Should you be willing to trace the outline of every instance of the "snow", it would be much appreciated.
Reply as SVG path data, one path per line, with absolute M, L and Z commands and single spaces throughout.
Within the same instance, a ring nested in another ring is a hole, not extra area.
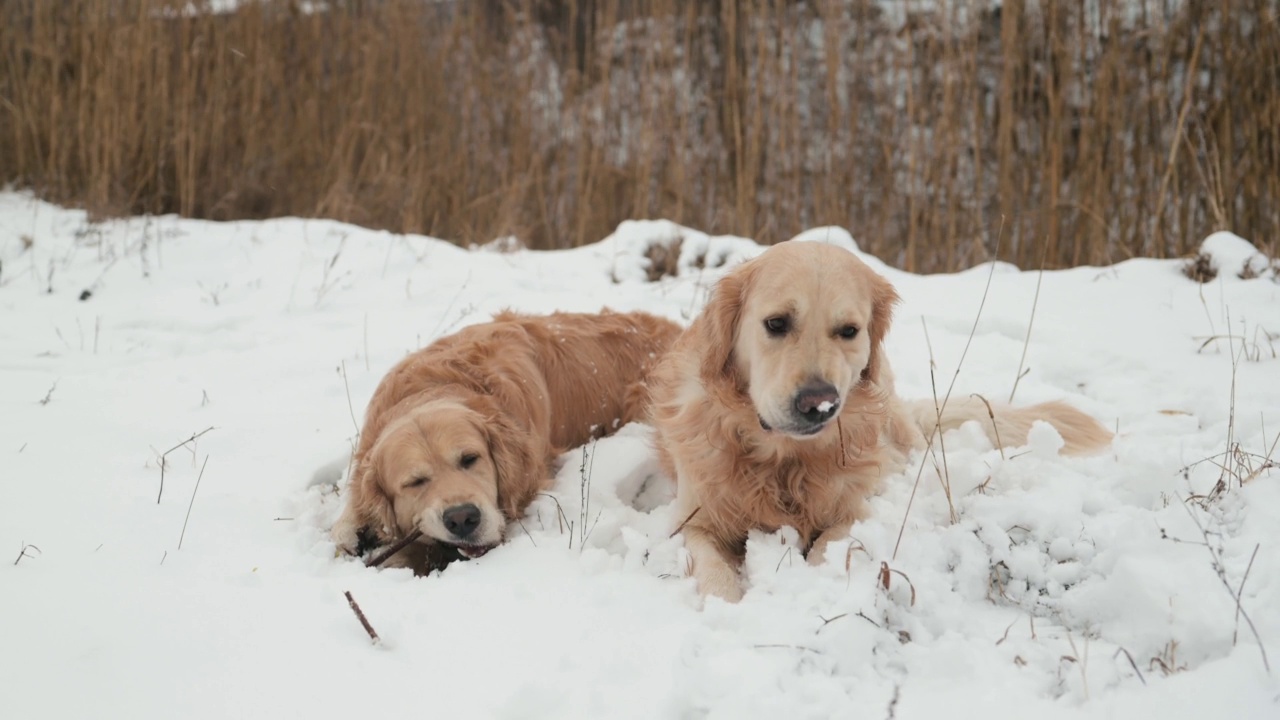
M 828 401 L 824 401 L 817 406 L 817 410 L 822 413 L 826 413 L 830 411 L 834 406 L 833 402 Z
M 646 309 L 687 323 L 724 269 L 761 251 L 750 239 L 711 236 L 664 221 L 629 222 L 596 245 L 562 252 L 496 252 L 316 220 L 215 223 L 160 217 L 93 223 L 83 213 L 0 193 L 0 549 L 0 702 L 7 717 L 357 717 L 415 713 L 507 718 L 692 717 L 897 717 L 1278 717 L 1280 682 L 1265 670 L 1256 636 L 1280 663 L 1280 471 L 1260 468 L 1280 432 L 1280 283 L 1227 271 L 1203 287 L 1184 277 L 1179 261 L 1142 260 L 1045 274 L 1031 325 L 1038 274 L 999 264 L 953 395 L 1006 399 L 1022 367 L 1016 403 L 1063 398 L 1120 430 L 1111 451 L 1092 458 L 1062 458 L 1054 428 L 1037 424 L 1024 448 L 993 449 L 973 423 L 945 436 L 954 520 L 934 462 L 895 477 L 824 567 L 807 566 L 793 531 L 751 535 L 743 573 L 750 587 L 740 605 L 696 598 L 665 480 L 641 424 L 565 455 L 552 495 L 538 499 L 503 547 L 426 579 L 336 558 L 326 533 L 342 502 L 325 481 L 340 478 L 357 419 L 381 374 L 409 350 L 508 307 L 532 312 Z M 951 384 L 992 266 L 928 277 L 905 274 L 870 258 L 904 296 L 887 344 L 903 397 L 931 397 L 930 343 L 938 386 Z M 681 239 L 676 275 L 648 283 L 646 249 Z M 1204 248 L 1228 269 L 1248 256 L 1239 242 L 1218 234 Z M 342 597 L 349 589 L 384 641 L 373 646 Z M 857 248 L 847 231 L 818 228 L 808 238 Z M 1248 479 L 1216 494 L 1217 462 Z M 1241 604 L 1258 634 L 1237 618 L 1233 593 L 1243 585 Z

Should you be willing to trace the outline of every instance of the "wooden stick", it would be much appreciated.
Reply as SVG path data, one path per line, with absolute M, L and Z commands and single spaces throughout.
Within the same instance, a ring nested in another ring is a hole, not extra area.
M 421 530 L 415 529 L 402 539 L 398 541 L 381 553 L 373 556 L 364 562 L 367 567 L 377 567 L 383 564 L 392 556 L 420 538 L 423 534 Z
M 669 538 L 673 538 L 680 533 L 692 518 L 701 510 L 701 506 L 699 506 L 690 513 L 669 536 Z
M 350 591 L 345 591 L 345 596 L 348 601 L 349 605 L 357 617 L 359 621 L 371 639 L 372 643 L 376 644 L 380 643 L 380 638 L 369 622 L 361 609 L 354 599 Z

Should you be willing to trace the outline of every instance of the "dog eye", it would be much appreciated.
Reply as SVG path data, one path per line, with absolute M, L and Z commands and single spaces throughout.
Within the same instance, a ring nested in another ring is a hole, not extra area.
M 425 485 L 430 479 L 426 477 L 420 476 L 412 479 L 403 486 L 406 488 L 416 488 Z
M 469 469 L 480 459 L 478 454 L 468 452 L 470 453 L 465 453 L 460 457 L 459 466 L 463 469 Z
M 838 336 L 844 339 L 854 339 L 858 334 L 860 329 L 855 325 L 844 325 L 837 332 Z
M 784 336 L 790 329 L 791 325 L 790 317 L 785 316 L 775 316 L 767 318 L 764 322 L 764 326 L 769 335 L 776 337 Z

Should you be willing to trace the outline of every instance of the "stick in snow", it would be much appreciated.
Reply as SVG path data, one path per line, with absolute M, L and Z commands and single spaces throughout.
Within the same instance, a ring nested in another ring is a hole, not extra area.
M 380 643 L 380 638 L 369 622 L 361 609 L 354 599 L 350 591 L 345 591 L 344 594 L 352 610 L 371 639 L 372 643 L 376 644 Z

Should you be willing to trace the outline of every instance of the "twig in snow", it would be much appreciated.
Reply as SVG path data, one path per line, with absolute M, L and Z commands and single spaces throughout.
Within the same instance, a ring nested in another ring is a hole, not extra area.
M 1009 632 L 1013 626 L 1017 622 L 1017 618 L 1012 622 L 1011 622 L 1004 632 L 1003 636 L 994 644 L 997 646 L 1003 644 L 1007 639 Z
M 53 392 L 55 391 L 58 384 L 55 380 L 52 386 L 48 390 L 46 394 L 39 402 L 39 405 L 46 406 L 50 403 Z
M 216 428 L 212 426 L 194 434 L 185 440 L 169 449 L 160 455 L 160 484 L 157 499 L 157 504 L 159 504 L 163 493 L 165 474 L 167 466 L 167 455 L 190 444 L 208 432 Z
M 882 626 L 861 611 L 855 613 L 855 617 L 859 617 L 865 620 L 874 626 L 882 629 Z
M 384 563 L 392 556 L 417 540 L 424 534 L 419 529 L 415 529 L 406 536 L 392 545 L 382 552 L 369 558 L 365 562 L 365 567 L 372 567 L 376 568 Z
M 201 480 L 208 460 L 208 455 L 206 455 L 197 478 L 189 504 L 180 536 L 180 539 L 177 548 L 181 549 L 183 540 L 196 495 Z
M 348 602 L 350 607 L 369 636 L 373 644 L 380 644 L 380 638 L 355 600 L 350 591 L 345 591 L 344 594 Z
M 14 564 L 16 567 L 23 558 L 34 557 L 27 550 L 34 550 L 38 553 L 42 554 L 41 549 L 34 545 L 23 542 L 19 554 L 15 560 Z
M 758 649 L 790 649 L 808 652 L 816 654 L 821 654 L 818 650 L 811 648 L 802 646 L 786 644 L 757 644 L 752 647 Z
M 821 626 L 815 631 L 815 635 L 820 633 L 826 626 L 835 621 L 849 616 L 849 613 L 844 613 L 828 618 L 824 618 L 819 614 L 819 618 L 823 621 Z
M 887 710 L 888 714 L 887 715 L 888 720 L 895 720 L 896 714 L 896 707 L 899 701 L 901 685 L 895 682 L 893 694 L 889 702 Z

